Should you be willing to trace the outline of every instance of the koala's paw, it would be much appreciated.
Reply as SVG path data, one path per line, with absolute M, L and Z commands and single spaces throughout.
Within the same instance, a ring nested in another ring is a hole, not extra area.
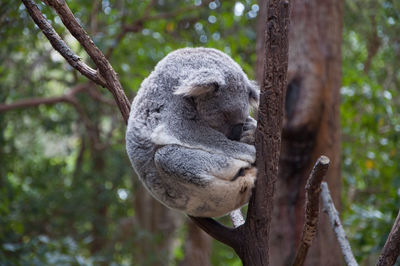
M 252 188 L 254 187 L 255 179 L 256 181 L 257 170 L 254 166 L 250 168 L 244 170 L 244 175 L 239 177 L 238 182 L 240 183 L 240 187 L 239 200 L 240 201 L 239 205 L 241 206 L 247 203 L 249 200 L 252 193 Z
M 240 141 L 241 142 L 252 145 L 256 144 L 255 143 L 255 134 L 257 126 L 257 121 L 252 118 L 253 117 L 248 117 L 246 120 L 246 121 L 243 126 L 243 131 L 241 136 Z

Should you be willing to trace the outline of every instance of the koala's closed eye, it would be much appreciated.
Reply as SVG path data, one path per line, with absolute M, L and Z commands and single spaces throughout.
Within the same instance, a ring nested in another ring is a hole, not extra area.
M 234 125 L 231 130 L 227 137 L 229 138 L 227 139 L 238 141 L 240 140 L 243 130 L 243 123 L 239 123 L 239 124 Z

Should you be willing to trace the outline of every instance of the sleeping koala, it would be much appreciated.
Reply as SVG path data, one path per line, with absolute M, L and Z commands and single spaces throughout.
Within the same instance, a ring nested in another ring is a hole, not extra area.
M 190 215 L 200 217 L 216 217 L 224 215 L 248 202 L 256 178 L 254 136 L 256 121 L 249 116 L 250 105 L 258 105 L 259 90 L 255 83 L 249 80 L 239 65 L 227 55 L 215 49 L 205 48 L 183 48 L 171 53 L 158 63 L 154 70 L 142 83 L 139 91 L 133 102 L 126 134 L 126 148 L 133 167 L 149 192 L 157 199 L 168 207 L 182 211 Z

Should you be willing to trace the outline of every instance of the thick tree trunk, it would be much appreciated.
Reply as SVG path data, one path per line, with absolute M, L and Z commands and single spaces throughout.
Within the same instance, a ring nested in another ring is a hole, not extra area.
M 339 107 L 341 79 L 341 45 L 343 5 L 341 1 L 330 0 L 322 1 L 313 0 L 309 1 L 297 0 L 292 4 L 291 23 L 289 34 L 289 52 L 288 85 L 285 108 L 286 113 L 282 137 L 282 145 L 279 176 L 276 189 L 274 211 L 271 232 L 270 247 L 271 265 L 288 265 L 292 263 L 301 235 L 304 218 L 305 186 L 309 174 L 316 159 L 321 155 L 327 155 L 331 160 L 331 166 L 326 178 L 332 193 L 336 206 L 340 206 L 340 192 L 341 188 L 340 173 L 340 134 Z M 342 257 L 335 238 L 325 216 L 321 216 L 317 237 L 311 246 L 306 265 L 340 265 Z M 265 27 L 263 23 L 266 10 L 260 9 L 260 22 L 257 29 L 259 38 L 263 39 Z M 257 78 L 261 84 L 262 78 L 262 60 L 258 60 Z M 261 39 L 257 42 L 258 58 L 262 58 L 264 50 Z M 260 7 L 265 6 L 265 0 L 261 0 Z

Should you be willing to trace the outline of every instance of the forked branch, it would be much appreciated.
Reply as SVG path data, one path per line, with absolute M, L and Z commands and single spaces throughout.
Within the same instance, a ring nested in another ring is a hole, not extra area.
M 128 120 L 130 109 L 130 104 L 123 90 L 116 73 L 104 55 L 93 42 L 86 32 L 79 24 L 64 0 L 48 0 L 43 2 L 53 7 L 59 15 L 63 23 L 71 33 L 83 47 L 89 55 L 99 70 L 99 72 L 89 67 L 81 61 L 81 60 L 66 44 L 56 32 L 37 7 L 33 0 L 22 0 L 32 18 L 48 39 L 54 48 L 67 60 L 69 64 L 91 80 L 102 86 L 107 88 L 113 95 L 116 102 L 126 123 Z
M 71 66 L 77 70 L 82 74 L 94 82 L 106 88 L 106 82 L 98 72 L 97 70 L 93 69 L 84 63 L 79 56 L 77 56 L 65 42 L 61 38 L 44 16 L 33 0 L 22 0 L 30 15 L 36 24 L 47 38 L 50 42 L 54 49 L 60 53 L 67 61 Z

